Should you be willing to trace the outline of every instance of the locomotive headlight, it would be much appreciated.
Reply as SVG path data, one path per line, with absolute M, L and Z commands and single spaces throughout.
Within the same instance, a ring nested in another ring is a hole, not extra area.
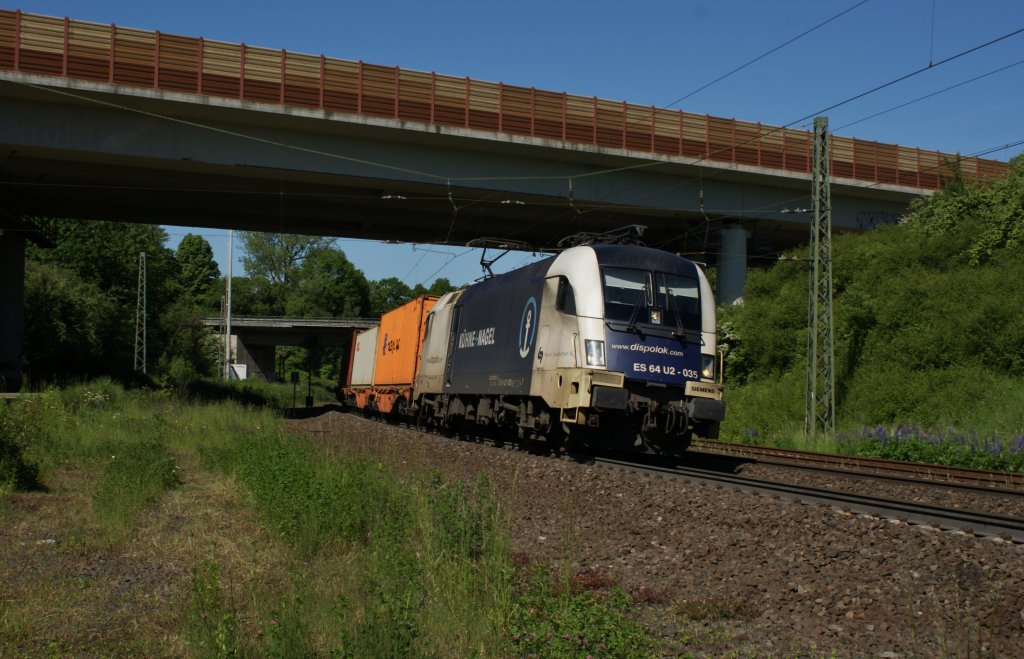
M 701 376 L 706 379 L 714 379 L 715 373 L 715 355 L 702 355 L 702 359 Z
M 605 347 L 605 342 L 600 340 L 593 340 L 587 339 L 585 342 L 586 364 L 589 366 L 606 366 Z

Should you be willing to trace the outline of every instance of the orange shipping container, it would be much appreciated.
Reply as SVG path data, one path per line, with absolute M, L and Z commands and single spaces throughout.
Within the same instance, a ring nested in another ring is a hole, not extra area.
M 424 295 L 382 316 L 378 331 L 376 357 L 373 379 L 374 386 L 411 386 L 416 376 L 428 313 L 439 297 Z

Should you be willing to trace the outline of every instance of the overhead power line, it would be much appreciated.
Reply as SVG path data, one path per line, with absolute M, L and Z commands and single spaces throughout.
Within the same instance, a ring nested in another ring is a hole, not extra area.
M 855 9 L 867 3 L 870 0 L 861 0 L 843 11 L 822 22 L 762 54 L 739 66 L 668 104 L 663 109 L 668 109 L 742 70 L 774 53 L 807 35 L 832 22 Z
M 833 133 L 840 130 L 877 117 L 952 90 L 1014 67 L 1019 65 L 1024 64 L 1024 59 L 1019 61 L 971 78 L 928 94 L 878 112 L 838 127 L 832 131 Z
M 1024 32 L 1023 27 L 984 43 L 973 47 L 934 63 L 929 64 L 916 70 L 826 107 L 811 113 L 786 125 L 784 129 L 817 116 L 823 116 L 832 110 L 891 86 L 916 76 L 924 72 L 955 60 L 1000 42 Z
M 824 116 L 828 111 L 852 102 L 915 76 L 923 72 L 950 62 L 977 51 L 988 47 L 1024 32 L 1024 28 L 1020 28 L 1013 31 L 970 48 L 927 66 L 906 74 L 817 111 L 744 141 L 711 152 L 695 158 L 691 164 L 699 164 L 710 159 L 714 155 L 739 147 L 755 143 L 769 136 L 804 122 L 816 116 Z M 646 162 L 593 172 L 589 172 L 576 178 L 653 167 L 664 163 L 658 162 Z M 720 176 L 725 172 L 717 172 L 707 176 L 701 175 L 705 180 Z M 676 186 L 697 180 L 699 177 L 692 177 L 687 181 L 670 184 Z
M 829 111 L 847 104 L 920 74 L 925 71 L 938 67 L 1022 33 L 1024 26 L 1006 34 L 965 50 L 939 61 L 906 74 L 809 114 L 788 123 L 783 126 L 775 127 L 747 140 L 715 150 L 696 158 L 689 164 L 699 164 L 720 153 L 758 142 L 769 136 L 807 121 L 817 116 L 824 116 Z M 514 179 L 521 180 L 554 179 L 584 178 L 665 165 L 662 161 L 646 162 L 582 173 L 572 176 L 518 177 L 512 176 L 498 177 L 502 180 Z M 495 180 L 487 177 L 465 177 L 451 180 L 468 181 L 478 181 Z M 716 175 L 704 177 L 711 178 Z M 693 177 L 690 181 L 697 180 Z
M 449 266 L 454 260 L 474 251 L 474 248 L 470 248 L 460 253 L 454 255 L 428 276 L 422 279 L 419 283 L 424 284 L 432 279 Z
M 1024 138 L 1013 142 L 996 147 L 988 148 L 988 149 L 971 154 L 970 157 L 978 157 L 1006 149 L 1022 145 L 1024 145 Z

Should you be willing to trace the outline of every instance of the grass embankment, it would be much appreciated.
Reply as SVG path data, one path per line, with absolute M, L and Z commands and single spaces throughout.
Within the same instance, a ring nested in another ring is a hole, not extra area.
M 338 656 L 509 656 L 536 653 L 545 656 L 641 656 L 655 648 L 644 628 L 630 620 L 630 597 L 615 587 L 580 588 L 540 567 L 517 567 L 510 556 L 508 525 L 500 500 L 484 476 L 472 484 L 447 481 L 441 474 L 397 474 L 385 462 L 330 455 L 305 440 L 282 432 L 276 411 L 233 403 L 185 404 L 163 392 L 128 393 L 102 382 L 23 399 L 0 408 L 0 542 L 10 549 L 0 563 L 0 656 L 71 654 Z

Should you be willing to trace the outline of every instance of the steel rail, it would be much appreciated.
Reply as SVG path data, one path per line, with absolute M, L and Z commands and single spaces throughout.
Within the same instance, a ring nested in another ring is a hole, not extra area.
M 864 514 L 873 514 L 890 519 L 895 519 L 917 525 L 934 527 L 946 531 L 961 531 L 972 535 L 1006 538 L 1016 544 L 1024 544 L 1024 520 L 1011 517 L 952 509 L 832 490 L 787 484 L 750 478 L 690 467 L 665 467 L 639 464 L 607 457 L 594 457 L 595 463 L 640 472 L 658 473 L 672 477 L 728 486 L 742 491 L 783 496 L 806 503 L 820 503 Z
M 681 466 L 668 467 L 635 461 L 649 456 L 639 455 L 629 460 L 587 453 L 586 458 L 597 464 L 643 473 L 655 473 L 673 478 L 721 485 L 747 492 L 780 496 L 811 504 L 823 504 L 854 512 L 873 515 L 946 531 L 958 531 L 973 535 L 1006 539 L 1018 545 L 1024 545 L 1024 519 L 992 514 L 953 509 L 925 504 L 912 503 L 872 496 L 814 487 L 795 485 L 728 474 L 715 470 Z M 498 440 L 484 435 L 465 438 L 469 441 L 489 443 L 498 448 L 523 450 L 518 443 Z M 1016 496 L 1022 496 L 1022 492 L 1010 492 Z M 409 425 L 412 430 L 426 431 Z M 916 485 L 928 482 L 915 480 Z M 875 474 L 865 474 L 874 479 Z
M 804 469 L 833 472 L 846 475 L 863 476 L 918 484 L 922 483 L 997 494 L 1024 495 L 1024 474 L 881 459 L 818 453 L 793 449 L 783 449 L 701 440 L 694 440 L 691 448 L 698 451 L 706 451 L 713 455 L 726 455 L 734 457 L 750 457 L 759 463 Z M 894 474 L 911 474 L 905 476 Z

